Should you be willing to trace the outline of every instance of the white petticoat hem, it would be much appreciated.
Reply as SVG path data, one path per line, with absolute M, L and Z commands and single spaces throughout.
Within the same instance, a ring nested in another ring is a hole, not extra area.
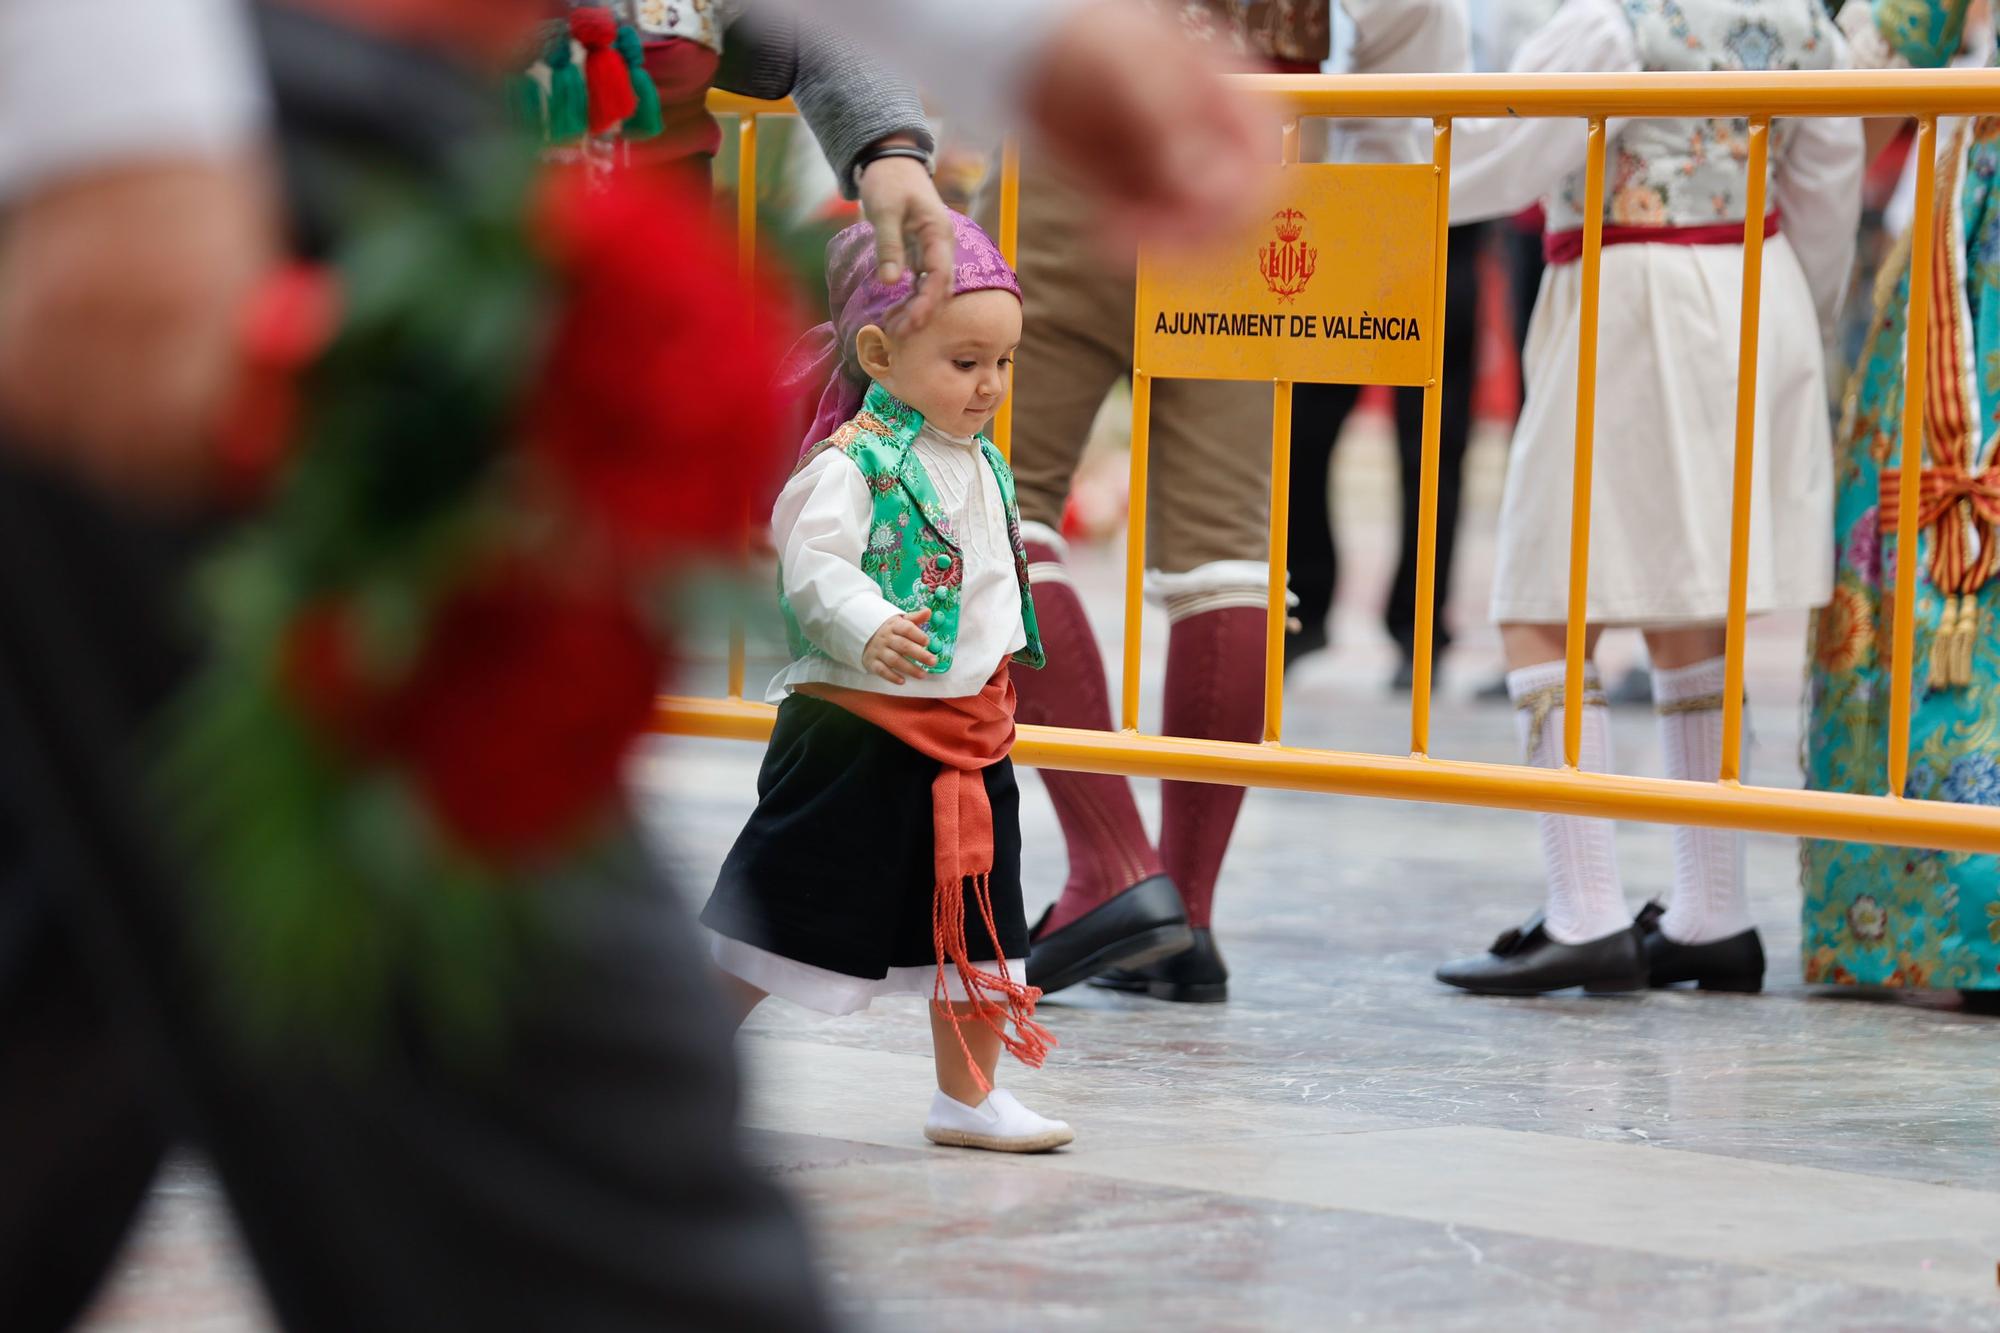
M 721 970 L 767 993 L 830 1016 L 864 1012 L 876 998 L 910 995 L 932 998 L 935 993 L 937 970 L 934 965 L 891 968 L 882 979 L 863 978 L 807 964 L 710 931 L 711 957 Z M 946 967 L 946 996 L 959 1003 L 968 998 L 954 968 Z M 1018 970 L 1018 961 L 1009 965 Z

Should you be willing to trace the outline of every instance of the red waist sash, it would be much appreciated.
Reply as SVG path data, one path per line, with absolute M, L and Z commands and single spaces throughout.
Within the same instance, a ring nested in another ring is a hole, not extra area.
M 1741 222 L 1692 226 L 1646 225 L 1607 225 L 1602 228 L 1602 245 L 1656 244 L 1690 246 L 1722 245 L 1740 243 L 1745 232 Z M 1576 229 L 1544 234 L 1543 242 L 1544 259 L 1549 265 L 1576 263 L 1582 258 L 1584 247 L 1584 230 Z M 1764 235 L 1767 239 L 1779 233 L 1781 217 L 1779 211 L 1774 209 L 1765 216 Z

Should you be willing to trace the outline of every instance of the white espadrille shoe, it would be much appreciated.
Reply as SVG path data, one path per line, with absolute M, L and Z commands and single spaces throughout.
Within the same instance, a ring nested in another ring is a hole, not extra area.
M 1018 1153 L 1041 1153 L 1072 1143 L 1076 1134 L 1066 1122 L 1046 1118 L 1027 1109 L 1009 1092 L 995 1088 L 979 1107 L 966 1106 L 938 1090 L 924 1128 L 926 1138 L 938 1145 Z

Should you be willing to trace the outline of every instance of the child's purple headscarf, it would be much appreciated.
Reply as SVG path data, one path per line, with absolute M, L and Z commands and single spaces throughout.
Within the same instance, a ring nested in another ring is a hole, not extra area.
M 802 444 L 802 452 L 821 442 L 859 410 L 870 381 L 855 360 L 855 341 L 859 331 L 870 324 L 884 325 L 891 311 L 913 293 L 914 277 L 909 271 L 893 286 L 878 281 L 874 227 L 864 221 L 842 231 L 828 243 L 827 278 L 831 321 L 812 330 L 793 348 L 784 368 L 784 386 L 802 394 L 818 383 L 824 384 L 817 411 Z M 1021 296 L 1017 277 L 992 240 L 970 219 L 953 211 L 955 259 L 952 275 L 954 295 L 979 290 L 1003 290 Z

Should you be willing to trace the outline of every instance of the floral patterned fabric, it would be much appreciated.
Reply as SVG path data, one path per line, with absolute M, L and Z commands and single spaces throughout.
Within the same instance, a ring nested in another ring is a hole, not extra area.
M 1623 122 L 1609 148 L 1606 175 L 1605 221 L 1618 226 L 1699 226 L 1743 220 L 1749 125 L 1742 119 L 1637 119 Z M 1832 68 L 1839 52 L 1837 35 L 1819 0 L 1623 0 L 1621 8 L 1632 27 L 1642 69 L 1684 72 L 1808 70 Z M 1544 204 L 1550 232 L 1572 231 L 1583 227 L 1586 177 L 1579 169 Z M 1773 125 L 1770 163 L 1781 162 L 1790 127 L 1782 119 Z
M 1905 244 L 1881 277 L 1868 347 L 1856 372 L 1837 444 L 1837 591 L 1814 625 L 1805 756 L 1808 785 L 1821 790 L 1880 794 L 1886 781 L 1893 584 L 1898 557 L 1894 533 L 1883 531 L 1880 503 L 1883 472 L 1903 464 L 1904 337 L 1909 286 L 1909 253 Z M 1804 972 L 1808 982 L 1924 988 L 2000 989 L 2000 858 L 1810 840 L 1802 842 Z M 1932 581 L 1928 530 L 1918 549 L 1914 699 L 1906 797 L 2000 807 L 2000 582 L 1989 582 L 1976 595 L 1971 680 L 1963 685 L 1932 685 L 1926 669 L 1949 600 Z M 1948 148 L 1939 197 L 1947 259 L 1958 290 L 1937 291 L 1935 300 L 1954 303 L 1965 330 L 1958 360 L 1972 422 L 1955 461 L 1975 472 L 1990 462 L 2000 419 L 2000 198 L 2000 120 L 1984 119 Z M 1918 65 L 1943 65 L 1957 53 L 1967 3 L 1875 0 L 1874 16 L 1881 38 L 1902 58 Z M 1928 470 L 1940 451 L 1933 435 L 1922 460 Z M 1958 172 L 1956 191 L 1943 187 Z
M 825 449 L 839 449 L 857 465 L 873 496 L 873 511 L 861 561 L 862 571 L 875 580 L 885 599 L 905 612 L 929 609 L 930 648 L 938 660 L 929 672 L 940 676 L 951 669 L 956 644 L 964 570 L 960 543 L 934 485 L 913 446 L 924 417 L 877 384 L 871 383 L 860 411 L 807 453 L 800 467 Z M 1012 471 L 998 450 L 982 436 L 980 449 L 998 484 L 1014 559 L 1027 645 L 1012 660 L 1039 670 L 1045 663 L 1031 594 Z M 782 570 L 779 577 L 780 601 L 794 658 L 828 656 L 805 636 L 784 594 Z

